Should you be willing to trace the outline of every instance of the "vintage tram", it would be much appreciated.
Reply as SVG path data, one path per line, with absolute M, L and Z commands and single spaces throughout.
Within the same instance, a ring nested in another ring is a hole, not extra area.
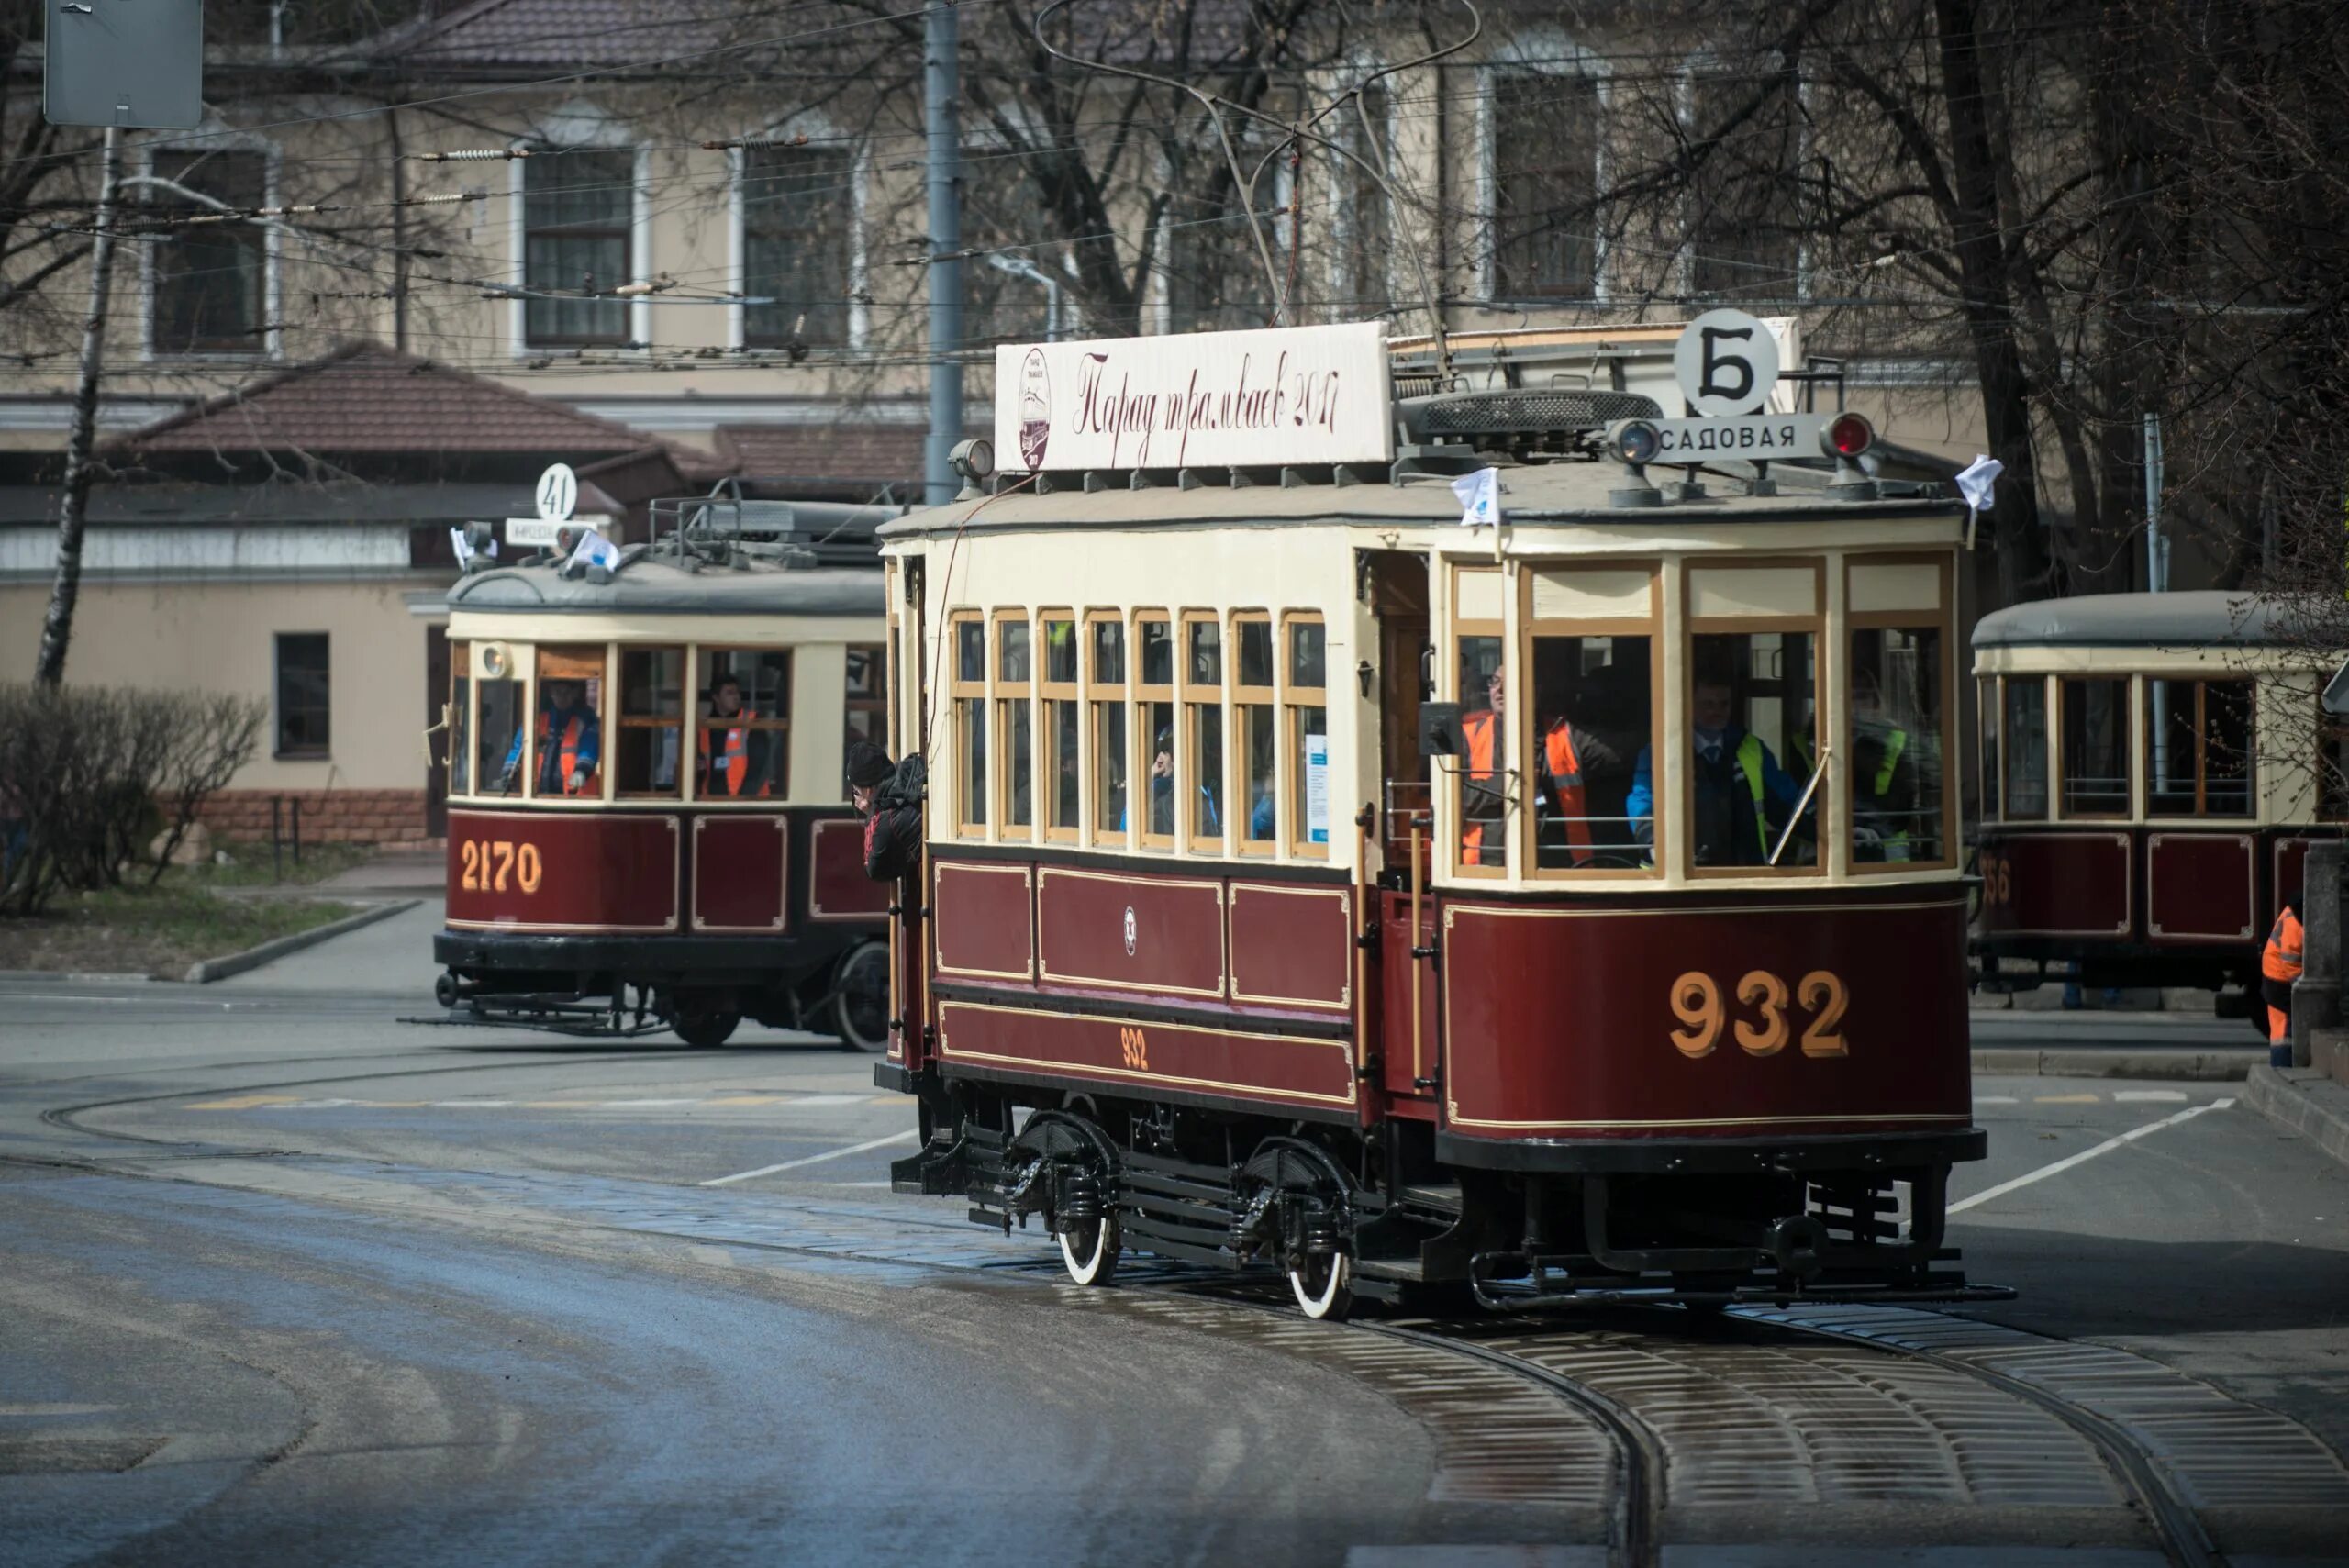
M 2302 859 L 2310 841 L 2338 836 L 2349 812 L 2339 740 L 2321 714 L 2320 695 L 2330 668 L 2293 628 L 2288 606 L 2234 592 L 2095 595 L 2019 605 L 1982 617 L 1973 636 L 1980 726 L 1980 909 L 1972 945 L 1983 986 L 2009 990 L 2040 984 L 2052 965 L 2090 987 L 2199 986 L 2219 992 L 2222 1010 L 2265 1022 L 2257 999 L 2261 947 L 2280 908 L 2299 896 Z
M 553 552 L 465 575 L 450 593 L 448 925 L 435 939 L 439 1000 L 459 1018 L 590 1033 L 674 1032 L 691 1046 L 722 1045 L 742 1020 L 818 1029 L 876 1051 L 885 1041 L 887 890 L 863 876 L 861 822 L 844 805 L 843 751 L 853 739 L 880 740 L 888 694 L 875 525 L 902 509 L 719 499 L 654 504 L 655 538 L 599 566 Z
M 894 924 L 892 1038 L 875 1081 L 919 1096 L 923 1148 L 893 1169 L 900 1191 L 968 1195 L 982 1222 L 1044 1220 L 1078 1283 L 1109 1279 L 1123 1247 L 1183 1261 L 1277 1267 L 1308 1316 L 1342 1314 L 1354 1298 L 1471 1292 L 1486 1304 L 1818 1297 L 1915 1300 L 1967 1294 L 1942 1233 L 1949 1169 L 1985 1151 L 1971 1115 L 1958 801 L 1948 771 L 1954 574 L 1965 514 L 1936 485 L 1873 480 L 1853 465 L 1871 434 L 1854 416 L 1668 421 L 1642 396 L 1510 384 L 1399 399 L 1375 327 L 1136 340 L 998 357 L 998 432 L 1030 472 L 971 484 L 963 500 L 885 527 L 897 745 L 929 760 L 926 856 Z M 1453 482 L 1497 467 L 1498 523 L 1468 527 Z M 1702 446 L 1678 484 L 1657 487 L 1642 464 Z M 1371 409 L 1306 406 L 1330 389 Z M 1351 457 L 1330 438 L 1359 418 Z

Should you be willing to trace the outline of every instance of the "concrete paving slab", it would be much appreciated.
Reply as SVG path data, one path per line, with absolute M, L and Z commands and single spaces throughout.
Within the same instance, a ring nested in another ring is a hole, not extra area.
M 2299 1133 L 2335 1160 L 2349 1164 L 2349 1089 L 2313 1068 L 2275 1068 L 2263 1064 L 2252 1068 L 2245 1084 L 2243 1102 L 2288 1130 Z
M 342 934 L 206 987 L 206 995 L 247 991 L 390 994 L 412 999 L 420 1006 L 430 1008 L 433 980 L 440 971 L 432 957 L 432 937 L 445 923 L 445 901 L 429 895 L 401 913 Z

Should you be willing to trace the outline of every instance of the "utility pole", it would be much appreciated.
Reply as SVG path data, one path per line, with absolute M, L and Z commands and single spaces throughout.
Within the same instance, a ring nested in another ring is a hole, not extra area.
M 959 352 L 963 334 L 960 214 L 958 97 L 959 15 L 953 3 L 931 4 L 925 17 L 925 61 L 930 368 L 930 424 L 925 451 L 925 501 L 931 506 L 951 501 L 960 488 L 948 463 L 952 447 L 963 438 L 963 387 Z
M 37 684 L 52 689 L 61 686 L 77 600 L 89 497 L 94 477 L 92 457 L 114 247 L 115 207 L 120 172 L 120 130 L 111 125 L 104 131 L 100 181 L 90 262 L 91 295 L 81 354 L 79 378 L 67 450 L 52 595 L 46 613 L 35 675 Z

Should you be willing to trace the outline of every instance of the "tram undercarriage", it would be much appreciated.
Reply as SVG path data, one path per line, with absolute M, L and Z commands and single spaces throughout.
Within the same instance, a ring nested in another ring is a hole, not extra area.
M 1342 1317 L 1358 1298 L 1431 1310 L 1474 1304 L 1495 1312 L 1588 1305 L 1679 1304 L 1706 1309 L 1742 1302 L 1843 1301 L 1901 1302 L 2003 1299 L 2010 1290 L 1966 1284 L 1942 1236 L 1948 1168 L 1980 1134 L 1796 1140 L 1777 1149 L 1743 1140 L 1692 1170 L 1655 1150 L 1520 1151 L 1519 1163 L 1578 1164 L 1578 1169 L 1501 1170 L 1438 1163 L 1431 1128 L 1394 1120 L 1371 1130 L 1081 1097 L 1021 1112 L 1025 1102 L 964 1083 L 922 1093 L 925 1148 L 891 1167 L 896 1191 L 969 1197 L 971 1220 L 1007 1229 L 1040 1217 L 1078 1284 L 1106 1284 L 1122 1249 L 1208 1267 L 1279 1271 L 1308 1317 Z

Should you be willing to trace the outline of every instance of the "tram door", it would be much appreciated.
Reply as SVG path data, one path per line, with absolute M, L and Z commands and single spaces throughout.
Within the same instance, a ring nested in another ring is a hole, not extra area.
M 1426 556 L 1400 551 L 1366 551 L 1366 580 L 1378 632 L 1380 780 L 1378 864 L 1385 870 L 1375 895 L 1380 962 L 1373 982 L 1369 1024 L 1382 1064 L 1383 1087 L 1395 1096 L 1431 1097 L 1437 1064 L 1436 966 L 1412 953 L 1433 946 L 1436 917 L 1433 898 L 1422 895 L 1419 934 L 1412 935 L 1410 883 L 1415 828 L 1423 882 L 1432 858 L 1430 763 L 1419 751 L 1419 707 L 1431 693 L 1429 564 Z
M 903 695 L 896 705 L 893 755 L 899 759 L 917 751 L 927 754 L 933 673 L 929 666 L 924 624 L 925 558 L 916 555 L 903 559 L 897 600 L 890 607 L 892 672 L 888 690 Z M 925 806 L 924 851 L 909 885 L 901 884 L 896 902 L 899 908 L 891 920 L 891 1017 L 904 1031 L 903 1063 L 909 1068 L 919 1065 L 927 1053 L 930 1016 L 925 959 L 927 937 L 923 914 L 928 899 L 928 810 Z

